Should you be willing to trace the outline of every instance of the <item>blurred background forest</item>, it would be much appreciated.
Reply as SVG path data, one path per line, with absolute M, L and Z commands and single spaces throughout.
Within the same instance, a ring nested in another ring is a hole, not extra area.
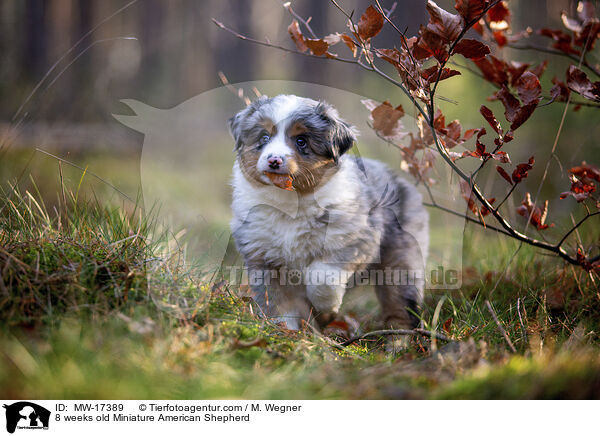
M 337 88 L 381 101 L 387 99 L 410 106 L 399 93 L 385 82 L 352 65 L 295 55 L 241 41 L 213 24 L 213 17 L 243 34 L 293 48 L 286 29 L 292 19 L 279 0 L 136 0 L 1 0 L 0 5 L 0 100 L 0 139 L 3 151 L 0 178 L 9 180 L 22 175 L 25 164 L 33 176 L 42 177 L 44 172 L 56 181 L 56 161 L 38 153 L 33 158 L 27 152 L 37 147 L 69 158 L 103 177 L 134 197 L 139 189 L 139 158 L 144 136 L 118 123 L 111 114 L 131 113 L 119 100 L 135 99 L 157 108 L 171 108 L 199 94 L 223 86 L 217 73 L 222 70 L 232 83 L 274 79 L 305 82 Z M 442 95 L 458 103 L 441 103 L 447 119 L 460 118 L 465 128 L 482 126 L 484 121 L 476 110 L 495 89 L 464 70 L 462 76 L 441 85 Z M 577 114 L 570 111 L 563 136 L 570 146 L 560 147 L 558 153 L 567 168 L 586 159 L 593 162 L 598 155 L 596 109 L 583 107 Z M 510 0 L 513 29 L 561 28 L 560 10 L 575 16 L 577 0 Z M 536 112 L 533 122 L 522 128 L 511 153 L 512 161 L 523 161 L 535 150 L 553 143 L 557 129 L 539 126 L 558 126 L 564 105 L 554 104 Z M 295 11 L 303 17 L 312 17 L 311 25 L 319 36 L 346 29 L 346 19 L 330 2 L 323 0 L 299 0 L 291 3 Z M 541 81 L 546 92 L 551 85 L 549 80 L 555 75 L 563 78 L 568 62 L 563 58 L 530 51 L 496 49 L 495 55 L 537 64 L 548 57 L 552 63 Z M 416 34 L 419 25 L 427 20 L 424 0 L 400 0 L 391 18 L 408 36 Z M 545 186 L 557 202 L 556 190 L 568 190 L 568 180 L 553 167 L 555 176 Z M 400 42 L 393 30 L 386 26 L 377 39 L 378 47 L 392 47 Z M 339 3 L 348 11 L 355 10 L 358 16 L 371 4 L 371 0 L 344 0 Z M 454 0 L 439 0 L 440 7 L 453 10 Z M 530 40 L 546 46 L 549 41 L 534 35 Z M 541 175 L 534 172 L 528 182 L 535 186 Z M 42 183 L 42 188 L 53 197 L 51 184 Z M 224 132 L 225 117 L 214 122 Z M 349 54 L 345 45 L 335 49 L 344 56 Z M 75 171 L 71 177 L 77 182 L 81 171 Z M 227 170 L 234 157 L 228 154 Z M 222 137 L 224 147 L 230 138 Z M 44 162 L 51 166 L 44 171 Z
M 297 80 L 337 87 L 366 95 L 372 87 L 386 85 L 365 83 L 365 73 L 343 64 L 287 54 L 241 41 L 216 27 L 210 20 L 214 17 L 245 34 L 289 46 L 287 31 L 291 18 L 278 0 L 141 0 L 130 2 L 123 0 L 1 0 L 0 5 L 0 50 L 2 57 L 0 68 L 0 120 L 8 122 L 26 97 L 56 61 L 91 30 L 98 26 L 58 67 L 57 72 L 79 56 L 48 89 L 43 86 L 27 108 L 29 121 L 102 122 L 108 120 L 119 98 L 135 98 L 157 107 L 170 107 L 192 96 L 221 85 L 216 71 L 224 71 L 232 82 L 266 79 Z M 560 10 L 566 10 L 573 16 L 577 2 L 573 0 L 510 0 L 514 29 L 549 27 L 560 27 Z M 319 35 L 345 30 L 345 17 L 326 0 L 298 0 L 292 6 L 301 16 L 313 18 L 311 25 Z M 409 35 L 416 34 L 419 24 L 426 21 L 425 0 L 401 0 L 393 16 L 395 23 Z M 360 14 L 372 2 L 368 0 L 345 0 L 340 2 L 346 10 L 355 10 Z M 380 48 L 398 43 L 395 33 L 385 27 L 378 39 Z M 454 1 L 438 1 L 441 7 L 452 10 Z M 103 22 L 122 7 L 122 12 Z M 114 39 L 133 36 L 136 40 Z

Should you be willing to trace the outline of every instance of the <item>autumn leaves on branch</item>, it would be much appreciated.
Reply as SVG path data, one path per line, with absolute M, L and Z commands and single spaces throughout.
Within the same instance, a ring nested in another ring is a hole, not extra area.
M 465 218 L 529 244 L 554 253 L 570 263 L 581 266 L 589 271 L 600 270 L 600 260 L 585 254 L 585 247 L 579 246 L 574 255 L 568 253 L 563 246 L 568 237 L 589 218 L 599 215 L 600 202 L 595 188 L 600 181 L 600 169 L 585 162 L 569 170 L 571 188 L 559 195 L 561 199 L 572 197 L 586 208 L 586 215 L 555 244 L 535 239 L 526 234 L 530 225 L 540 232 L 554 225 L 545 223 L 548 216 L 548 200 L 540 207 L 535 204 L 538 199 L 527 192 L 516 212 L 526 219 L 525 233 L 521 233 L 509 222 L 501 209 L 506 200 L 534 167 L 535 157 L 513 166 L 505 145 L 513 140 L 516 132 L 541 105 L 573 103 L 576 112 L 582 105 L 600 109 L 600 82 L 589 79 L 588 74 L 600 78 L 599 68 L 588 61 L 587 54 L 594 48 L 600 33 L 600 23 L 592 2 L 580 1 L 575 18 L 561 13 L 564 29 L 548 29 L 513 31 L 508 3 L 500 0 L 455 0 L 455 13 L 444 10 L 431 0 L 426 3 L 429 21 L 420 27 L 417 35 L 409 37 L 393 23 L 392 13 L 396 5 L 386 11 L 379 0 L 367 8 L 357 21 L 334 0 L 331 4 L 348 18 L 348 30 L 319 37 L 311 30 L 310 19 L 304 19 L 295 12 L 289 2 L 283 5 L 294 18 L 287 28 L 296 50 L 249 38 L 238 33 L 215 20 L 217 25 L 244 40 L 306 55 L 355 64 L 385 79 L 406 94 L 417 111 L 417 132 L 409 132 L 403 127 L 404 107 L 387 102 L 362 101 L 369 112 L 369 124 L 378 136 L 398 148 L 402 155 L 403 167 L 428 188 L 432 206 L 438 207 L 428 187 L 435 182 L 431 174 L 435 156 L 439 155 L 460 178 L 462 195 L 472 216 Z M 498 89 L 487 99 L 501 101 L 507 128 L 488 106 L 481 105 L 480 114 L 491 130 L 489 136 L 485 126 L 463 130 L 459 119 L 447 123 L 436 102 L 438 84 L 462 74 L 451 66 L 459 65 L 454 59 L 458 54 L 474 65 L 464 67 Z M 492 54 L 492 47 L 497 54 L 504 47 L 534 50 L 573 60 L 562 78 L 552 77 L 552 87 L 544 93 L 540 80 L 548 66 L 548 60 L 535 65 L 503 59 Z M 477 173 L 490 161 L 494 161 L 498 175 L 510 185 L 504 198 L 500 201 L 485 196 L 476 181 Z M 386 24 L 397 33 L 398 41 L 392 48 L 377 47 L 374 40 Z M 464 159 L 477 159 L 480 163 L 476 171 L 468 173 L 458 163 Z M 527 44 L 534 34 L 552 40 L 549 46 L 538 46 Z M 483 218 L 491 214 L 498 223 L 498 227 L 487 224 Z M 474 149 L 464 146 L 474 137 Z M 553 149 L 542 151 L 550 159 Z M 462 153 L 454 150 L 459 145 L 466 148 Z

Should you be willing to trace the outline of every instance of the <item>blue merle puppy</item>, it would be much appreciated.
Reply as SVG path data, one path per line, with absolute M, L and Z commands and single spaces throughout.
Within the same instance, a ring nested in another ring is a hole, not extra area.
M 334 317 L 340 308 L 346 289 L 357 282 L 374 284 L 386 328 L 408 328 L 416 325 L 419 306 L 423 299 L 424 271 L 428 248 L 428 215 L 423 206 L 421 196 L 415 187 L 378 161 L 359 158 L 346 154 L 356 140 L 357 130 L 343 120 L 330 104 L 292 95 L 280 95 L 272 98 L 261 97 L 229 120 L 230 130 L 235 140 L 236 159 L 233 170 L 232 235 L 248 270 L 253 296 L 265 315 L 286 323 L 289 329 L 300 329 L 302 319 L 324 325 Z

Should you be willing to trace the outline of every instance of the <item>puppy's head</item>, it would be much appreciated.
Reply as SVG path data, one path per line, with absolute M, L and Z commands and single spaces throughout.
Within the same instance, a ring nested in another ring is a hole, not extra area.
M 301 193 L 312 192 L 327 180 L 337 169 L 339 157 L 350 149 L 356 139 L 355 129 L 339 117 L 337 111 L 326 103 L 290 95 L 280 95 L 273 98 L 262 97 L 237 114 L 228 121 L 230 130 L 235 140 L 235 149 L 241 170 L 251 182 L 266 185 L 272 184 L 284 189 L 293 189 Z

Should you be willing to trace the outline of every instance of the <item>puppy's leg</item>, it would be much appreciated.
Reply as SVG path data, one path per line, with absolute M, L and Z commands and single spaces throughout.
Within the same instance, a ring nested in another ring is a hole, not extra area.
M 311 314 L 311 309 L 310 304 L 305 295 L 304 288 L 300 285 L 291 285 L 286 282 L 286 277 L 280 277 L 281 272 L 276 270 L 254 269 L 249 272 L 249 278 L 254 300 L 262 311 L 261 315 L 275 322 L 284 322 L 287 328 L 293 330 L 299 330 L 302 326 L 302 320 L 308 321 Z
M 354 272 L 349 267 L 321 261 L 315 261 L 309 265 L 305 272 L 306 294 L 308 298 L 317 312 L 316 319 L 320 326 L 324 326 L 334 319 L 342 303 L 343 297 L 345 293 L 348 281 Z
M 381 264 L 376 266 L 384 271 L 382 282 L 375 284 L 375 291 L 381 305 L 382 315 L 385 328 L 394 329 L 411 329 L 419 326 L 419 318 L 420 306 L 423 300 L 425 259 L 416 240 L 405 232 L 395 238 L 396 243 L 382 246 Z M 387 350 L 394 352 L 406 347 L 409 337 L 389 337 Z

